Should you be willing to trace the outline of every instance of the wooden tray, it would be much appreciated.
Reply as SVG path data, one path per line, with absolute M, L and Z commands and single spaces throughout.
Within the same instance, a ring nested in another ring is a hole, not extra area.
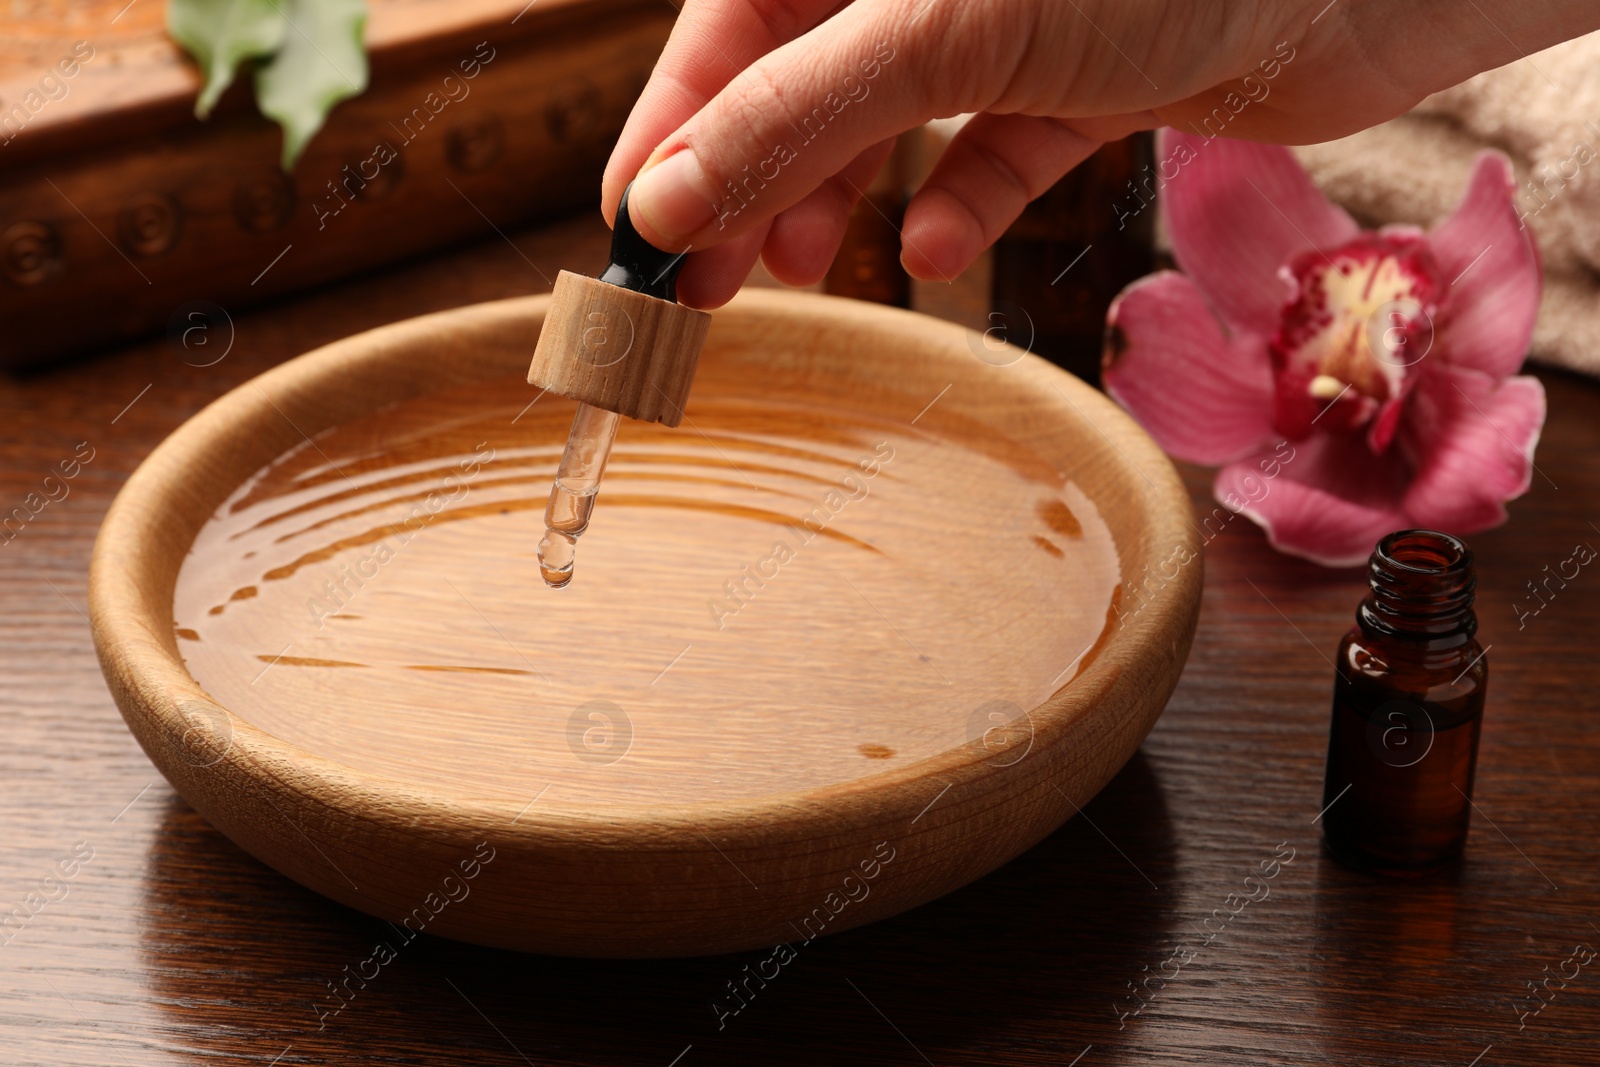
M 688 956 L 805 941 L 897 913 L 960 887 L 1014 857 L 1072 817 L 1132 755 L 1160 713 L 1186 658 L 1198 610 L 1203 565 L 1185 491 L 1161 451 L 1107 399 L 1061 370 L 947 323 L 872 305 L 800 294 L 748 291 L 716 316 L 683 427 L 625 426 L 569 591 L 540 586 L 531 554 L 570 403 L 519 386 L 549 298 L 509 300 L 418 318 L 344 340 L 280 366 L 224 396 L 174 433 L 132 476 L 107 516 L 93 556 L 90 591 L 96 646 L 112 693 L 149 756 L 196 810 L 246 850 L 307 887 L 407 929 L 520 950 L 589 956 Z M 378 539 L 393 537 L 394 559 L 373 562 Z

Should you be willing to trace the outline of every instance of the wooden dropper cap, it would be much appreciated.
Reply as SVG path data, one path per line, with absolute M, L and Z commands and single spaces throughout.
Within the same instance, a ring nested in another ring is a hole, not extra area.
M 528 373 L 528 382 L 551 392 L 636 419 L 679 426 L 711 319 L 709 314 L 676 303 L 676 279 L 686 253 L 672 254 L 646 243 L 631 224 L 626 190 L 618 208 L 611 249 L 611 263 L 597 280 L 561 270 Z

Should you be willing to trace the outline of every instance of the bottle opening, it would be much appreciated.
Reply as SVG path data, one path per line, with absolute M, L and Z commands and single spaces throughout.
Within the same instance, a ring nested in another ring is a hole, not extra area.
M 1435 637 L 1453 633 L 1471 635 L 1477 627 L 1472 609 L 1475 587 L 1472 551 L 1462 540 L 1446 533 L 1426 530 L 1404 530 L 1384 536 L 1371 555 L 1368 574 L 1371 593 L 1357 614 L 1363 623 L 1387 633 Z
M 1471 569 L 1472 551 L 1463 541 L 1449 534 L 1426 530 L 1406 530 L 1389 534 L 1380 541 L 1374 554 L 1376 560 L 1391 569 L 1423 575 L 1442 576 Z

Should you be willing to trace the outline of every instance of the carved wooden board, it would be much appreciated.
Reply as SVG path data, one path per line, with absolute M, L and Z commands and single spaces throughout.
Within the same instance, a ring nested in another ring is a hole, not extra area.
M 239 78 L 205 123 L 192 115 L 199 74 L 161 29 L 165 2 L 142 0 L 117 17 L 122 4 L 50 5 L 35 18 L 5 25 L 0 37 L 0 320 L 0 366 L 32 365 L 107 343 L 203 322 L 213 329 L 233 310 L 467 238 L 502 235 L 519 223 L 592 206 L 605 160 L 671 29 L 674 9 L 653 0 L 543 0 L 535 5 L 502 1 L 377 0 L 367 31 L 372 80 L 366 92 L 337 106 L 290 174 L 280 169 L 281 132 L 256 112 L 247 77 Z

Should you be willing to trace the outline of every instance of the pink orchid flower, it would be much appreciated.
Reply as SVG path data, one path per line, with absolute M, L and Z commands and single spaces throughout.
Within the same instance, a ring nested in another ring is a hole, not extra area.
M 1286 148 L 1163 131 L 1158 138 L 1165 216 L 1179 272 L 1158 272 L 1127 287 L 1109 309 L 1104 387 L 1174 458 L 1220 467 L 1214 490 L 1219 502 L 1262 526 L 1276 549 L 1330 566 L 1362 564 L 1383 534 L 1420 526 L 1464 535 L 1505 521 L 1505 502 L 1526 492 L 1545 411 L 1545 393 L 1537 379 L 1516 374 L 1530 343 L 1543 281 L 1538 250 L 1514 209 L 1514 178 L 1505 157 L 1488 151 L 1478 157 L 1461 205 L 1429 233 L 1399 224 L 1364 233 L 1343 209 L 1328 201 Z

